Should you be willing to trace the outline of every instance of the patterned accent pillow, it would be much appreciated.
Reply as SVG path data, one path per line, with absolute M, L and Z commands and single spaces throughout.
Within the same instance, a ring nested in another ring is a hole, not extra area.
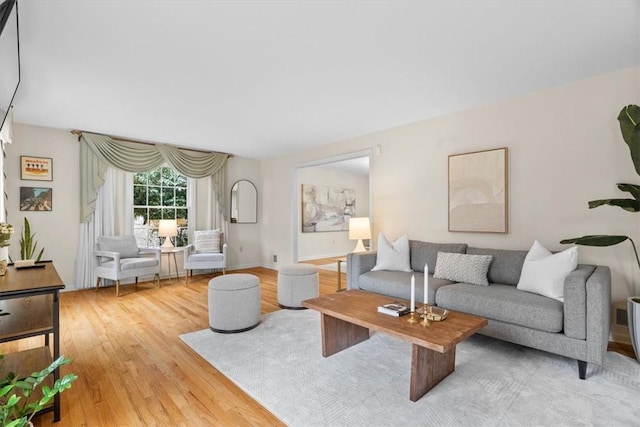
M 437 256 L 437 260 L 433 277 L 436 278 L 451 280 L 457 282 L 465 283 L 484 286 L 489 286 L 487 275 L 488 269 L 493 257 L 490 255 L 473 255 L 442 252 L 438 252 Z
M 220 230 L 214 230 L 194 231 L 194 246 L 196 252 L 205 253 L 220 253 L 221 241 L 221 234 Z

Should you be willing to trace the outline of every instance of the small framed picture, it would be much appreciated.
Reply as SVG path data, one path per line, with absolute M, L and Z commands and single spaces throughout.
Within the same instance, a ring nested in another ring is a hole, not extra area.
M 20 156 L 21 166 L 21 180 L 52 181 L 52 159 L 50 158 L 26 156 Z
M 52 211 L 52 188 L 36 187 L 20 187 L 20 211 Z

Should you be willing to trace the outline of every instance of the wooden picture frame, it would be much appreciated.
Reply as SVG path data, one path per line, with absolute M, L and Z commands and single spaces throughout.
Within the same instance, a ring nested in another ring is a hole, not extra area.
M 52 211 L 52 188 L 42 187 L 20 187 L 20 211 Z
M 52 172 L 52 158 L 28 156 L 20 156 L 21 169 L 21 180 L 48 181 L 53 181 Z
M 448 159 L 448 211 L 449 231 L 456 232 L 508 233 L 508 202 L 507 161 L 508 149 L 504 147 L 494 149 L 451 155 Z

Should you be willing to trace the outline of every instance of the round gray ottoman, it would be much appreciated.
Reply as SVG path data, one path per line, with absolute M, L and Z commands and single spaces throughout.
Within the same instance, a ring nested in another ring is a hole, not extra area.
M 319 279 L 316 265 L 306 264 L 293 264 L 281 267 L 278 273 L 277 296 L 280 307 L 288 309 L 304 309 L 301 304 L 302 300 L 318 297 L 319 293 Z
M 241 332 L 252 329 L 260 323 L 261 303 L 261 294 L 258 277 L 250 274 L 228 274 L 215 277 L 208 282 L 209 324 L 212 331 L 224 333 L 232 333 Z

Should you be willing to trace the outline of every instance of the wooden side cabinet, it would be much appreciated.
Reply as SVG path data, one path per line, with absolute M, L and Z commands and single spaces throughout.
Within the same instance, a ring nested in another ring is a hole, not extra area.
M 65 287 L 51 261 L 37 263 L 34 267 L 17 269 L 10 264 L 5 275 L 0 277 L 0 309 L 9 314 L 0 318 L 0 343 L 43 335 L 43 346 L 3 355 L 2 377 L 11 370 L 19 376 L 25 376 L 45 368 L 60 355 L 59 332 L 59 291 Z M 54 412 L 54 421 L 60 421 L 60 394 L 56 394 L 52 404 L 43 409 L 42 412 Z M 53 381 L 61 376 L 58 368 L 53 375 Z

